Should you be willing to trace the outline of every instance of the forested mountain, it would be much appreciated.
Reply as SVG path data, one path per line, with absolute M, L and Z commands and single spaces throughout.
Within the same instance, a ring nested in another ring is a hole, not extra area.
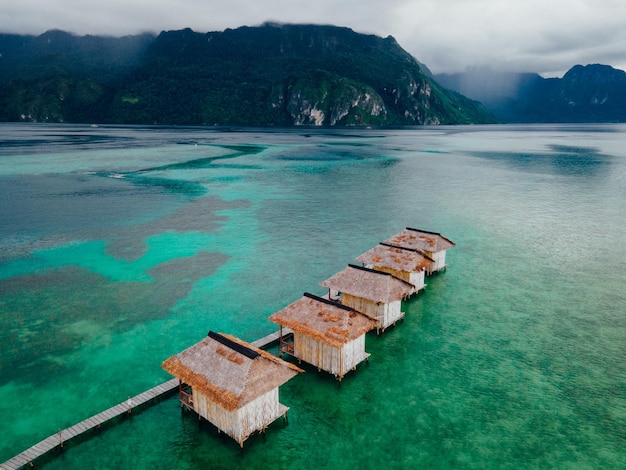
M 93 122 L 108 121 L 110 113 L 108 107 L 116 88 L 122 84 L 130 71 L 139 66 L 141 58 L 147 48 L 154 40 L 154 35 L 132 36 L 121 38 L 87 36 L 77 37 L 65 32 L 54 30 L 39 36 L 0 35 L 0 121 L 63 122 Z
M 334 26 L 266 24 L 258 27 L 245 27 L 210 33 L 198 33 L 188 29 L 164 32 L 157 36 L 146 35 L 118 38 L 87 36 L 79 37 L 59 31 L 51 31 L 39 36 L 0 35 L 0 121 L 69 122 L 87 122 L 133 124 L 303 125 L 408 125 L 486 123 L 494 121 L 480 104 L 442 87 L 428 74 L 423 73 L 417 60 L 401 48 L 393 38 L 359 34 L 349 29 Z
M 626 122 L 626 72 L 604 65 L 595 64 L 586 66 L 578 65 L 574 66 L 561 78 L 553 78 L 545 79 L 536 74 L 497 73 L 487 69 L 475 69 L 464 73 L 448 75 L 437 75 L 436 79 L 445 86 L 473 99 L 480 100 L 500 121 L 507 122 L 539 123 L 556 122 L 566 123 L 589 122 Z

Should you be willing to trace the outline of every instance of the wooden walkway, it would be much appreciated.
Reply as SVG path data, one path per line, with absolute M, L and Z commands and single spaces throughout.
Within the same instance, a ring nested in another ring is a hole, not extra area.
M 123 402 L 65 429 L 61 430 L 36 444 L 0 465 L 0 470 L 15 470 L 25 467 L 34 467 L 34 461 L 55 449 L 62 448 L 66 442 L 93 431 L 99 430 L 101 426 L 123 416 L 132 414 L 133 410 L 142 409 L 164 397 L 172 395 L 178 390 L 179 380 L 174 378 L 152 388 L 138 395 L 129 398 Z M 250 344 L 259 348 L 264 348 L 278 341 L 280 332 L 276 331 Z M 291 331 L 285 328 L 282 333 L 286 334 Z

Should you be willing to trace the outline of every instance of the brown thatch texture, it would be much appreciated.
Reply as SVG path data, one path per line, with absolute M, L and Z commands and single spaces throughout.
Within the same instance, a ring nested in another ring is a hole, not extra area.
M 171 374 L 231 412 L 286 382 L 298 373 L 301 369 L 230 335 L 221 335 L 260 354 L 255 359 L 251 359 L 229 348 L 223 344 L 209 337 L 205 338 L 200 342 L 163 362 L 162 367 Z
M 336 291 L 349 294 L 355 297 L 363 298 L 374 302 L 389 303 L 393 301 L 400 300 L 412 294 L 414 290 L 414 286 L 391 275 L 391 274 L 378 271 L 370 270 L 350 265 L 347 268 L 319 284 L 320 285 Z
M 417 229 L 407 228 L 397 234 L 385 240 L 385 243 L 393 245 L 435 253 L 454 247 L 455 243 L 440 234 Z
M 270 316 L 269 320 L 282 326 L 287 327 L 298 333 L 334 347 L 338 348 L 362 335 L 376 327 L 376 322 L 363 314 L 352 310 L 348 310 L 341 306 L 333 305 L 309 296 L 303 297 Z
M 422 252 L 416 250 L 390 246 L 380 244 L 356 258 L 357 261 L 377 267 L 384 267 L 392 269 L 396 271 L 413 272 L 422 272 L 434 262 Z

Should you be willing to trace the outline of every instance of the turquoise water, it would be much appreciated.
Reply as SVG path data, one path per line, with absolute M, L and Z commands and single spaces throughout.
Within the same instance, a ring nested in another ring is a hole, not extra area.
M 0 411 L 0 463 L 40 440 L 169 378 L 159 363 L 201 339 L 211 329 L 252 341 L 275 330 L 266 317 L 308 292 L 323 293 L 320 283 L 380 241 L 409 226 L 441 232 L 458 244 L 448 254 L 448 271 L 428 279 L 426 293 L 405 303 L 406 320 L 383 335 L 366 337 L 370 362 L 338 384 L 312 368 L 281 387 L 281 402 L 290 407 L 289 424 L 274 423 L 266 436 L 248 439 L 244 450 L 189 413 L 182 413 L 174 396 L 68 450 L 44 468 L 611 468 L 626 468 L 626 163 L 626 126 L 490 126 L 379 130 L 246 130 L 140 127 L 131 128 L 1 124 L 0 129 Z

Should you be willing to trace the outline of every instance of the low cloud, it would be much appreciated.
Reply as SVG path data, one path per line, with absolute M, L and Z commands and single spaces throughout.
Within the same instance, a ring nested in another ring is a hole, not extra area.
M 567 0 L 530 0 L 525 2 L 502 0 L 321 0 L 314 2 L 295 0 L 232 0 L 225 2 L 210 0 L 183 0 L 175 3 L 158 0 L 116 0 L 105 2 L 76 2 L 72 0 L 21 0 L 2 7 L 3 13 L 0 19 L 0 32 L 37 35 L 51 29 L 59 29 L 75 33 L 117 36 L 180 29 L 187 27 L 199 32 L 217 31 L 247 25 L 252 26 L 267 22 L 330 24 L 349 27 L 358 32 L 384 36 L 393 35 L 404 48 L 436 73 L 461 71 L 474 66 L 490 66 L 496 70 L 540 73 L 546 75 L 556 75 L 576 64 L 602 63 L 626 70 L 626 28 L 622 27 L 626 14 L 626 3 L 621 0 L 581 0 L 574 2 Z

